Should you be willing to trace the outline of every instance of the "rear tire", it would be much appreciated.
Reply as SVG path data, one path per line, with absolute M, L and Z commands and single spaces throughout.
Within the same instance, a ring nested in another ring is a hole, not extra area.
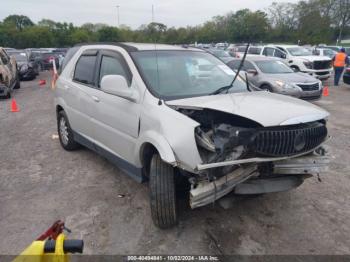
M 152 218 L 153 221 L 156 226 L 162 229 L 170 228 L 177 224 L 177 219 L 176 196 L 175 185 L 174 168 L 170 165 L 162 161 L 159 154 L 154 154 L 151 160 L 150 169 L 150 176 L 149 180 L 150 190 L 150 202 Z
M 72 151 L 77 149 L 81 146 L 74 140 L 73 132 L 68 121 L 68 119 L 65 112 L 63 110 L 58 113 L 57 122 L 58 132 L 60 143 L 63 148 L 68 151 Z

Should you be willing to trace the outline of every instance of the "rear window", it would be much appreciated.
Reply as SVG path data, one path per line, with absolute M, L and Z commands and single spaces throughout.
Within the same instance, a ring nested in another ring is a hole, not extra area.
M 81 83 L 90 85 L 94 85 L 95 67 L 96 59 L 97 55 L 82 55 L 77 62 L 74 74 L 74 80 Z

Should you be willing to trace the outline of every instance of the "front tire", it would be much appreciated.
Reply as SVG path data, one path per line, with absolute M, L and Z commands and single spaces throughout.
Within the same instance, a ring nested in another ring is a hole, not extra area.
M 170 165 L 162 161 L 159 154 L 154 154 L 151 160 L 149 180 L 150 186 L 150 200 L 152 219 L 155 225 L 160 228 L 164 229 L 172 227 L 177 224 L 176 192 L 175 185 L 174 168 Z
M 269 92 L 273 92 L 272 88 L 270 88 L 272 87 L 266 84 L 262 85 L 260 88 L 261 90 L 265 90 Z
M 68 119 L 64 111 L 60 111 L 58 114 L 57 121 L 58 132 L 60 143 L 63 148 L 68 151 L 72 151 L 77 149 L 79 148 L 79 144 L 74 140 L 73 132 L 68 121 Z

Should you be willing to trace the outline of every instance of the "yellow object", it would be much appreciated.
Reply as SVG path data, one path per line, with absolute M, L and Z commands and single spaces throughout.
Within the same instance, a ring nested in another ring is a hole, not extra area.
M 60 234 L 57 238 L 55 244 L 55 252 L 53 253 L 44 253 L 44 251 L 45 241 L 35 241 L 29 246 L 17 257 L 11 262 L 67 262 L 69 261 L 69 257 L 64 252 L 63 247 L 63 243 L 65 238 L 65 234 Z

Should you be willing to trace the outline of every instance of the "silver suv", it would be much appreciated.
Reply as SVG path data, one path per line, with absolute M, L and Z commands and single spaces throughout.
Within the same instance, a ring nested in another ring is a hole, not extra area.
M 139 182 L 149 180 L 151 213 L 154 223 L 161 228 L 172 227 L 177 221 L 176 194 L 176 180 L 184 177 L 189 186 L 190 206 L 196 208 L 213 202 L 232 191 L 237 194 L 259 194 L 286 190 L 299 186 L 305 179 L 326 169 L 328 161 L 326 152 L 322 146 L 327 137 L 326 119 L 327 112 L 305 101 L 263 91 L 250 92 L 247 84 L 219 59 L 201 50 L 167 45 L 122 43 L 76 46 L 67 53 L 57 85 L 55 96 L 58 131 L 61 145 L 68 151 L 76 149 L 82 144 L 110 160 Z

